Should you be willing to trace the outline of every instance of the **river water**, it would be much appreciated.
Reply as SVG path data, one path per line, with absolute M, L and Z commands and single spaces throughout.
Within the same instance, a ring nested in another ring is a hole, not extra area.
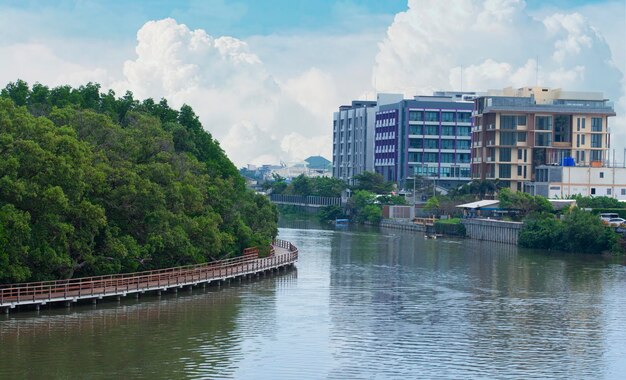
M 74 307 L 69 310 L 58 308 L 0 316 L 0 379 L 27 378 L 154 378 L 321 379 L 493 378 L 626 379 L 626 266 L 616 261 L 586 256 L 573 257 L 519 249 L 513 246 L 467 240 L 444 239 L 426 240 L 422 234 L 377 228 L 323 229 L 313 223 L 292 221 L 280 229 L 280 238 L 290 240 L 301 249 L 297 270 L 278 276 L 225 287 L 155 296 Z

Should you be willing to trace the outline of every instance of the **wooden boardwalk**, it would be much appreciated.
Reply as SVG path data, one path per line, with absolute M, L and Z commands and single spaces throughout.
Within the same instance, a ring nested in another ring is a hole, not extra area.
M 67 306 L 80 300 L 90 299 L 94 302 L 105 297 L 121 297 L 131 294 L 138 294 L 150 291 L 164 292 L 169 289 L 221 281 L 274 271 L 293 266 L 298 259 L 298 249 L 292 243 L 275 238 L 268 257 L 259 258 L 255 250 L 244 250 L 244 256 L 210 263 L 163 269 L 159 270 L 54 281 L 14 284 L 0 286 L 0 309 L 7 313 L 15 307 L 25 305 L 33 305 L 37 308 L 48 303 L 65 302 Z

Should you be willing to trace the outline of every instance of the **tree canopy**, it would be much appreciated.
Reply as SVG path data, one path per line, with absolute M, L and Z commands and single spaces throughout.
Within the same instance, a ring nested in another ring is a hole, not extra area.
M 340 197 L 342 192 L 346 187 L 345 183 L 340 179 L 328 177 L 308 177 L 302 174 L 292 179 L 290 183 L 287 183 L 286 179 L 277 174 L 273 174 L 273 181 L 264 183 L 264 187 L 272 190 L 272 193 L 277 194 L 297 195 L 306 196 Z
M 352 188 L 353 191 L 357 191 L 362 190 L 370 192 L 377 194 L 386 194 L 391 192 L 393 188 L 393 182 L 389 182 L 385 181 L 383 175 L 373 172 L 365 171 L 353 177 L 356 183 Z
M 549 213 L 534 213 L 526 219 L 519 236 L 519 243 L 522 247 L 557 250 L 561 251 L 598 254 L 610 250 L 616 252 L 622 249 L 619 245 L 621 241 L 616 233 L 610 228 L 605 226 L 597 216 L 577 208 L 566 213 L 563 220 L 556 219 L 554 215 Z
M 149 98 L 139 103 L 130 92 L 118 99 L 112 91 L 101 93 L 99 85 L 91 83 L 76 89 L 68 86 L 49 88 L 40 84 L 30 86 L 19 80 L 6 86 L 0 94 L 0 282 L 34 281 L 143 270 L 204 262 L 237 254 L 245 247 L 268 244 L 277 232 L 277 212 L 267 199 L 246 189 L 244 181 L 217 142 L 204 129 L 191 107 L 185 105 L 178 111 L 170 108 L 164 99 L 157 103 Z

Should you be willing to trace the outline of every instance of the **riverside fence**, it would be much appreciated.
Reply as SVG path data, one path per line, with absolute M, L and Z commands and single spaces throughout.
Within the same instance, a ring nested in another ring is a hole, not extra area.
M 38 310 L 40 306 L 50 303 L 65 302 L 68 307 L 72 302 L 85 299 L 91 299 L 95 302 L 99 299 L 112 296 L 121 297 L 130 294 L 139 294 L 148 291 L 162 291 L 216 281 L 220 281 L 272 271 L 293 266 L 298 258 L 298 248 L 287 241 L 275 239 L 271 247 L 269 256 L 262 258 L 258 258 L 258 251 L 247 249 L 243 256 L 209 263 L 185 266 L 149 271 L 52 281 L 12 284 L 0 286 L 0 308 L 6 312 L 18 306 L 29 305 L 34 305 Z
M 307 207 L 313 207 L 317 208 L 332 205 L 342 206 L 342 201 L 341 197 L 332 197 L 310 196 L 289 195 L 277 194 L 270 194 L 270 201 L 276 204 L 293 205 Z

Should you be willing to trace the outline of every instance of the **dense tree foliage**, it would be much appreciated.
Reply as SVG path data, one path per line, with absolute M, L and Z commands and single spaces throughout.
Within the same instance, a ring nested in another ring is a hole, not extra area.
M 347 206 L 353 219 L 358 223 L 369 222 L 374 224 L 379 223 L 382 218 L 382 209 L 378 201 L 375 193 L 363 190 L 357 190 L 349 200 Z
M 499 180 L 475 180 L 463 185 L 456 189 L 451 190 L 448 195 L 453 198 L 460 197 L 466 195 L 471 195 L 475 196 L 474 199 L 483 199 L 486 197 L 492 197 L 500 190 L 507 187 L 505 183 Z
M 308 177 L 302 174 L 294 178 L 288 183 L 286 179 L 278 175 L 274 174 L 273 181 L 266 183 L 264 187 L 271 190 L 273 194 L 279 194 L 309 196 L 336 197 L 340 197 L 343 190 L 346 189 L 346 184 L 340 179 L 328 177 Z
M 626 204 L 621 202 L 615 198 L 610 197 L 606 196 L 590 197 L 580 195 L 576 195 L 571 198 L 575 199 L 578 207 L 583 208 L 590 208 L 597 209 L 595 208 L 609 209 L 613 208 L 617 209 L 621 209 L 626 208 Z
M 548 249 L 571 252 L 593 253 L 598 254 L 608 250 L 619 250 L 619 236 L 610 228 L 604 225 L 596 215 L 575 208 L 566 214 L 563 220 L 556 219 L 551 213 L 535 213 L 526 219 L 519 236 L 519 244 L 524 247 Z
M 51 89 L 37 83 L 31 88 L 23 81 L 8 84 L 0 93 L 0 282 L 9 282 L 55 279 L 158 268 L 204 262 L 240 253 L 244 247 L 268 244 L 277 232 L 277 213 L 268 200 L 245 189 L 244 181 L 218 144 L 203 128 L 190 106 L 184 105 L 179 112 L 170 108 L 165 100 L 155 103 L 151 98 L 141 102 L 134 100 L 131 93 L 117 99 L 112 91 L 102 95 L 99 85 L 90 83 L 77 89 L 66 86 Z
M 359 190 L 371 192 L 377 194 L 387 194 L 391 192 L 393 188 L 393 182 L 389 182 L 385 181 L 383 176 L 377 173 L 366 171 L 354 176 L 353 178 L 356 182 L 356 185 L 352 187 L 352 191 L 359 191 Z
M 501 209 L 515 210 L 519 212 L 520 216 L 524 216 L 532 212 L 550 212 L 554 211 L 552 204 L 548 200 L 547 198 L 540 196 L 533 196 L 527 193 L 521 192 L 513 192 L 508 188 L 504 188 L 499 191 L 498 195 L 499 205 Z

